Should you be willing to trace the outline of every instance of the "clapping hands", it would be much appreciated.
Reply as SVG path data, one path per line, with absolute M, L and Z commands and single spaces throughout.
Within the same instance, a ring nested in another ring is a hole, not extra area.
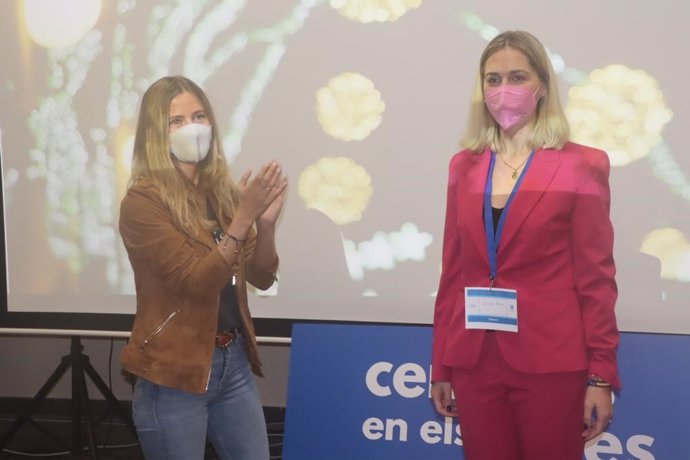
M 275 160 L 263 165 L 253 178 L 252 172 L 248 171 L 243 174 L 239 182 L 240 192 L 240 202 L 237 215 L 245 217 L 252 222 L 256 221 L 258 225 L 274 225 L 282 209 L 287 185 L 287 178 L 283 173 L 279 164 Z

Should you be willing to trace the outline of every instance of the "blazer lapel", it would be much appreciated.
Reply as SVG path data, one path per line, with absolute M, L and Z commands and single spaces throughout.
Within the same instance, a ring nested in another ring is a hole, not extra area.
M 560 154 L 558 150 L 549 149 L 536 151 L 519 189 L 511 204 L 504 226 L 503 234 L 498 249 L 499 254 L 505 249 L 533 208 L 541 198 L 552 181 L 560 164 Z
M 487 240 L 486 231 L 484 227 L 483 212 L 483 201 L 491 154 L 490 150 L 486 149 L 482 154 L 471 154 L 471 162 L 467 169 L 466 175 L 460 179 L 457 191 L 457 197 L 460 211 L 464 214 L 462 218 L 465 222 L 471 239 L 480 252 L 488 265 Z

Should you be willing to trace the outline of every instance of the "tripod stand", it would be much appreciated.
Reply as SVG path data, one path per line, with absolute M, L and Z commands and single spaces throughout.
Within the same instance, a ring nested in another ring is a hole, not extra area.
M 136 438 L 136 431 L 130 415 L 123 409 L 119 402 L 89 362 L 88 356 L 84 354 L 80 336 L 72 336 L 70 354 L 62 357 L 60 363 L 48 379 L 36 394 L 27 410 L 14 421 L 0 442 L 0 450 L 5 447 L 23 424 L 28 421 L 44 432 L 62 443 L 61 441 L 31 419 L 32 414 L 66 372 L 71 368 L 71 417 L 72 439 L 70 451 L 74 454 L 82 453 L 83 442 L 82 435 L 82 419 L 85 426 L 88 445 L 92 458 L 98 458 L 94 434 L 94 426 L 98 425 L 112 410 L 124 421 Z M 87 374 L 108 402 L 107 410 L 94 425 L 92 420 L 85 374 Z

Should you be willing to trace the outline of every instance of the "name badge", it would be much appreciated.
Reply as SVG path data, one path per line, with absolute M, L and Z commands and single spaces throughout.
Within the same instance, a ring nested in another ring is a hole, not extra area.
M 517 291 L 509 289 L 470 287 L 465 287 L 465 305 L 466 329 L 487 329 L 511 332 L 518 332 L 517 297 Z

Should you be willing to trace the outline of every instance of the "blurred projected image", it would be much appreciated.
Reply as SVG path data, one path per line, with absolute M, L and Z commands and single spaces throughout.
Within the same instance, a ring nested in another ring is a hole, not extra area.
M 466 122 L 465 104 L 475 83 L 475 54 L 501 30 L 520 27 L 542 36 L 560 80 L 573 141 L 605 149 L 611 158 L 612 216 L 615 225 L 619 291 L 619 324 L 622 330 L 682 332 L 690 288 L 690 180 L 690 156 L 682 154 L 690 106 L 681 77 L 686 69 L 670 68 L 654 49 L 681 56 L 681 17 L 659 6 L 631 8 L 627 19 L 619 17 L 613 6 L 590 0 L 567 6 L 527 0 L 524 9 L 539 8 L 543 15 L 590 22 L 593 9 L 608 19 L 599 34 L 547 34 L 536 17 L 476 0 L 290 0 L 266 2 L 242 0 L 12 0 L 2 5 L 0 33 L 3 43 L 0 94 L 9 312 L 133 313 L 134 279 L 117 231 L 119 203 L 128 186 L 134 134 L 142 92 L 160 76 L 181 74 L 200 84 L 213 100 L 224 148 L 235 178 L 275 157 L 284 167 L 292 185 L 277 234 L 281 262 L 277 283 L 252 303 L 255 317 L 430 323 L 440 267 L 448 161 L 455 152 Z M 635 19 L 656 28 L 642 39 L 628 25 Z

